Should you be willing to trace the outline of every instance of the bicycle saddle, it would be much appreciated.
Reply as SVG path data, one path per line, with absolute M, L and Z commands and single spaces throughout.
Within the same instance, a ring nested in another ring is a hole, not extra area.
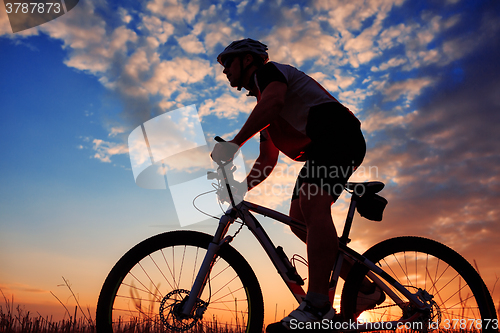
M 374 194 L 380 192 L 385 186 L 385 184 L 381 182 L 377 181 L 372 181 L 368 182 L 348 182 L 345 187 L 346 189 L 350 191 L 354 191 L 355 194 L 359 194 L 361 196 L 369 194 Z

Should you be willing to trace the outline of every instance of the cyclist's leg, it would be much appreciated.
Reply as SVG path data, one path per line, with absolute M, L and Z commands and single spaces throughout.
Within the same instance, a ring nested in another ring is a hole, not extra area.
M 306 238 L 309 273 L 308 286 L 308 291 L 304 302 L 280 322 L 269 325 L 265 331 L 270 333 L 285 332 L 293 330 L 295 324 L 304 325 L 308 323 L 319 322 L 325 320 L 333 320 L 336 314 L 329 301 L 328 291 L 330 274 L 338 251 L 338 239 L 331 215 L 330 207 L 334 200 L 331 195 L 315 184 L 301 183 L 299 199 L 293 200 L 294 205 L 292 214 L 296 213 L 295 218 L 302 217 L 307 229 L 307 238 Z M 298 237 L 304 236 L 303 231 Z
M 331 206 L 335 199 L 327 192 L 316 184 L 303 183 L 301 187 L 299 202 L 300 207 L 307 229 L 307 249 L 309 269 L 309 280 L 308 292 L 328 295 L 329 283 L 332 268 L 336 259 L 338 251 L 338 240 L 336 231 L 331 214 Z
M 289 216 L 299 221 L 304 221 L 304 216 L 303 218 L 302 212 L 300 208 L 300 202 L 298 196 L 294 196 L 291 201 L 290 206 Z M 340 277 L 345 280 L 347 277 L 354 263 L 355 262 L 348 258 L 344 258 L 342 266 L 340 273 Z M 307 239 L 307 232 L 303 232 L 303 231 L 297 228 L 291 227 L 291 231 L 300 239 L 305 243 Z M 369 289 L 371 283 L 367 280 L 367 284 L 365 289 Z
M 300 208 L 299 197 L 294 195 L 292 198 L 290 205 L 289 216 L 296 220 L 301 221 L 303 222 L 304 220 L 301 209 Z M 301 240 L 305 243 L 306 243 L 307 236 L 307 232 L 305 232 L 297 228 L 293 227 L 291 227 L 291 231 Z
M 366 153 L 366 143 L 360 128 L 359 122 L 354 118 L 349 110 L 340 104 L 322 105 L 310 111 L 306 131 L 312 142 L 308 151 L 308 159 L 297 180 L 294 197 L 298 197 L 296 192 L 303 182 L 317 184 L 328 192 L 333 198 L 332 204 L 342 193 L 345 185 L 353 172 L 361 165 Z M 345 280 L 353 264 L 352 262 L 345 260 L 340 273 L 341 277 Z M 303 212 L 293 206 L 293 196 L 290 213 Z M 329 221 L 333 222 L 329 214 Z M 305 221 L 303 215 L 301 220 Z

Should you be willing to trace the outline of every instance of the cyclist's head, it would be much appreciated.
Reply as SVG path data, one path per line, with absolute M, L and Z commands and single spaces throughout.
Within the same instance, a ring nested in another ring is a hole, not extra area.
M 238 90 L 241 90 L 243 83 L 243 77 L 252 66 L 256 66 L 258 68 L 264 65 L 268 60 L 267 46 L 260 42 L 249 38 L 241 40 L 234 41 L 219 54 L 217 58 L 218 62 L 225 68 L 229 67 L 235 58 L 240 58 L 240 76 L 239 81 L 237 84 Z M 247 55 L 251 55 L 253 60 L 244 67 L 243 60 Z
M 258 41 L 248 38 L 242 40 L 234 41 L 228 46 L 218 55 L 217 59 L 220 64 L 224 66 L 226 62 L 231 61 L 236 57 L 240 57 L 250 53 L 253 56 L 255 64 L 259 66 L 259 67 L 264 64 L 269 60 L 267 51 L 268 49 L 266 45 Z

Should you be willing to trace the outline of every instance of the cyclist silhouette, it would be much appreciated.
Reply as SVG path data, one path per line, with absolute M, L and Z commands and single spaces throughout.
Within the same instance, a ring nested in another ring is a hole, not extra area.
M 244 143 L 260 132 L 260 154 L 248 175 L 246 181 L 250 190 L 266 179 L 277 163 L 279 150 L 293 160 L 306 161 L 297 178 L 290 205 L 290 216 L 306 223 L 307 233 L 291 229 L 306 244 L 309 268 L 308 291 L 304 301 L 284 319 L 267 327 L 266 332 L 278 332 L 291 330 L 290 321 L 312 322 L 333 319 L 336 313 L 329 301 L 328 293 L 330 276 L 338 251 L 338 237 L 331 215 L 331 205 L 337 200 L 349 178 L 363 160 L 366 152 L 366 144 L 360 128 L 360 122 L 351 111 L 344 106 L 311 77 L 291 66 L 268 61 L 267 45 L 248 38 L 232 42 L 216 59 L 224 67 L 223 71 L 232 86 L 239 90 L 243 87 L 253 96 L 257 97 L 257 103 L 239 132 L 228 144 L 216 144 L 212 153 L 214 160 L 229 160 Z M 367 308 L 380 304 L 385 296 L 376 286 L 367 285 L 363 292 L 372 297 Z

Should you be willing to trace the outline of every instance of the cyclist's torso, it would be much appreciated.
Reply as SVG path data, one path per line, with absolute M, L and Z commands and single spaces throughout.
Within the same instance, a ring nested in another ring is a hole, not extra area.
M 313 79 L 304 73 L 291 66 L 273 62 L 269 62 L 257 71 L 255 77 L 255 81 L 260 92 L 262 93 L 269 83 L 275 81 L 283 82 L 287 84 L 287 90 L 285 100 L 285 104 L 278 118 L 270 124 L 267 129 L 267 133 L 262 133 L 263 136 L 269 135 L 276 147 L 287 156 L 295 160 L 305 160 L 304 154 L 311 140 L 306 131 L 310 109 L 329 103 L 340 103 L 332 96 L 320 85 Z

